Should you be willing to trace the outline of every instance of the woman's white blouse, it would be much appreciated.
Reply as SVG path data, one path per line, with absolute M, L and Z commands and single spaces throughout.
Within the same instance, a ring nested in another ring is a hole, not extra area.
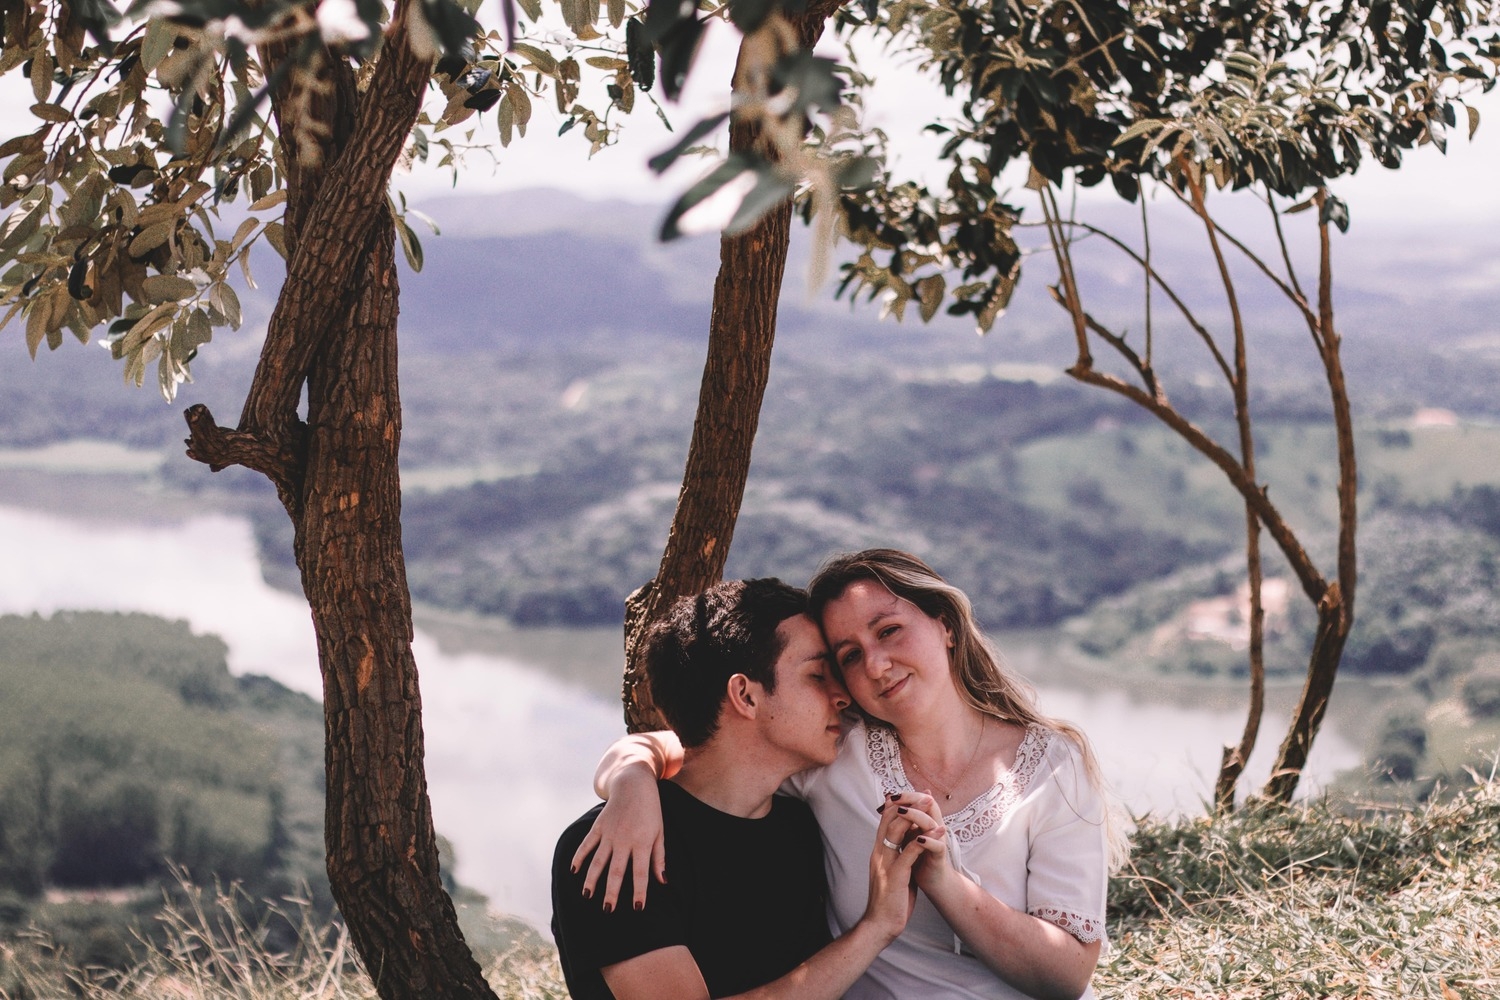
M 945 814 L 950 859 L 957 869 L 1009 906 L 1058 925 L 1086 943 L 1103 939 L 1107 879 L 1105 801 L 1087 776 L 1077 748 L 1066 736 L 1032 725 L 1022 739 L 1013 767 L 994 786 L 963 808 Z M 809 802 L 822 830 L 831 894 L 829 919 L 834 934 L 843 934 L 859 920 L 867 904 L 869 860 L 881 803 L 888 792 L 911 790 L 892 730 L 857 722 L 846 734 L 835 763 L 794 776 L 785 789 Z M 961 942 L 925 894 L 919 892 L 915 911 L 901 937 L 886 948 L 846 996 L 846 1000 L 992 1000 L 1025 996 L 1004 983 Z

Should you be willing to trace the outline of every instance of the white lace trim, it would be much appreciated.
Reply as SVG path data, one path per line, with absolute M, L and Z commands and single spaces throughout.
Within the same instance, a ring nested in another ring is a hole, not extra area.
M 1030 911 L 1030 915 L 1054 924 L 1066 931 L 1082 943 L 1089 944 L 1099 941 L 1103 938 L 1104 925 L 1102 920 L 1051 907 L 1042 907 Z
M 1028 789 L 1045 757 L 1052 738 L 1051 732 L 1040 726 L 1028 726 L 1016 753 L 1015 761 L 996 783 L 964 807 L 943 817 L 949 833 L 958 844 L 968 844 L 978 839 L 1001 822 L 1009 810 Z M 915 790 L 902 765 L 899 743 L 893 730 L 883 726 L 867 726 L 866 748 L 869 765 L 887 793 Z

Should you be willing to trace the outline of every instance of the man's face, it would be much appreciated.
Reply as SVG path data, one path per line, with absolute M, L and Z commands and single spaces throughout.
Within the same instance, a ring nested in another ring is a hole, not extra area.
M 791 756 L 798 770 L 831 763 L 837 752 L 841 711 L 850 704 L 849 695 L 832 670 L 821 631 L 813 621 L 802 614 L 781 623 L 776 632 L 785 644 L 775 664 L 776 690 L 765 695 L 765 709 L 760 718 L 763 733 L 768 743 Z

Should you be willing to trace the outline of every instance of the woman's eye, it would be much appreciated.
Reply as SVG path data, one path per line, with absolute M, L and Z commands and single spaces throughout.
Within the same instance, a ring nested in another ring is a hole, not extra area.
M 840 655 L 839 662 L 841 666 L 848 667 L 857 661 L 859 657 L 858 651 L 852 650 Z
M 826 677 L 823 673 L 816 673 L 811 675 L 812 679 L 816 682 L 820 684 L 826 681 Z
M 883 639 L 888 638 L 893 635 L 899 630 L 899 626 L 891 625 L 880 630 L 879 637 Z

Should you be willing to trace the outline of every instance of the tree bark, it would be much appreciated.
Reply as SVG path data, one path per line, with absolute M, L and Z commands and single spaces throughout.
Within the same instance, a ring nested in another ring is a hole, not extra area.
M 204 406 L 188 410 L 189 455 L 217 469 L 233 463 L 253 468 L 272 478 L 295 529 L 294 552 L 312 614 L 323 684 L 327 779 L 325 834 L 330 883 L 352 941 L 385 1000 L 493 996 L 457 925 L 456 913 L 441 883 L 435 832 L 425 778 L 421 706 L 401 539 L 398 461 L 401 419 L 397 377 L 398 289 L 395 264 L 395 228 L 385 201 L 392 166 L 415 118 L 430 68 L 407 44 L 404 5 L 399 8 L 365 100 L 355 98 L 348 66 L 330 55 L 324 68 L 334 76 L 333 98 L 313 109 L 329 140 L 306 162 L 293 141 L 283 146 L 288 159 L 287 274 L 238 428 L 219 428 Z M 299 125 L 285 91 L 272 100 L 284 137 Z M 307 423 L 295 411 L 305 388 Z
M 632 733 L 665 726 L 651 699 L 639 653 L 645 628 L 664 613 L 677 598 L 699 592 L 721 579 L 744 493 L 762 401 L 769 376 L 778 305 L 789 244 L 792 205 L 789 199 L 770 211 L 749 232 L 721 238 L 721 264 L 715 284 L 708 345 L 695 422 L 678 502 L 656 577 L 627 598 L 625 614 L 625 663 L 623 697 L 627 726 Z M 790 17 L 803 48 L 812 48 L 841 0 L 814 0 L 802 14 Z M 759 140 L 759 128 L 738 120 L 731 125 L 730 151 L 750 150 Z

